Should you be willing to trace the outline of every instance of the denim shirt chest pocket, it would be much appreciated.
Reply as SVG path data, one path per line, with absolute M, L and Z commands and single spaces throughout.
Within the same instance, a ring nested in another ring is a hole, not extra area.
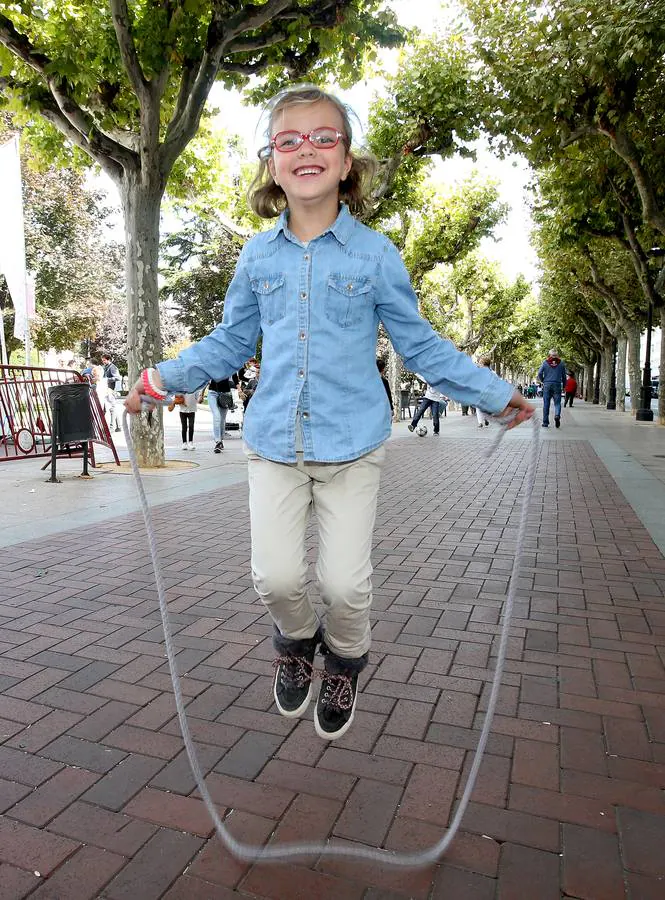
M 272 273 L 259 276 L 251 279 L 251 287 L 257 299 L 260 309 L 262 325 L 271 325 L 283 318 L 286 310 L 286 298 L 285 277 L 284 273 Z
M 325 313 L 327 318 L 335 324 L 344 328 L 358 324 L 373 311 L 373 285 L 371 279 L 367 276 L 354 274 L 348 275 L 332 272 L 329 276 L 325 300 Z

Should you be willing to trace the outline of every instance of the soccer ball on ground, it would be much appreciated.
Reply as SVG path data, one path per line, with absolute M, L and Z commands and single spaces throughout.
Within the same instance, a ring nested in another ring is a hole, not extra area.
M 422 424 L 417 427 L 416 432 L 416 433 L 419 437 L 423 437 L 427 435 L 428 431 L 427 427 L 423 424 Z

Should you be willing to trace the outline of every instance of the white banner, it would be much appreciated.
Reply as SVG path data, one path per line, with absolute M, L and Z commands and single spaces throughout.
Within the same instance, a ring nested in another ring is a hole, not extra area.
M 0 270 L 5 277 L 15 310 L 14 336 L 24 341 L 28 327 L 28 300 L 21 176 L 18 137 L 16 136 L 0 147 Z

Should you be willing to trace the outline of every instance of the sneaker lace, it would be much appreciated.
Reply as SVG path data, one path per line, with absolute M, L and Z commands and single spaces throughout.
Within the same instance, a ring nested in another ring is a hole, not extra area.
M 352 707 L 354 698 L 354 691 L 351 677 L 343 675 L 324 673 L 322 689 L 323 695 L 321 701 L 324 705 L 342 710 L 347 710 Z
M 288 655 L 279 657 L 273 661 L 273 667 L 276 668 L 282 667 L 280 673 L 280 681 L 286 686 L 291 685 L 298 687 L 303 687 L 313 676 L 314 668 L 310 662 L 303 657 L 296 657 Z

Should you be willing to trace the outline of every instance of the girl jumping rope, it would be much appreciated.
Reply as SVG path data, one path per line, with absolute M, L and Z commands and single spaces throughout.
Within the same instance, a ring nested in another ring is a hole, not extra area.
M 142 393 L 161 401 L 167 394 L 198 391 L 207 381 L 227 378 L 254 354 L 259 333 L 263 335 L 261 378 L 244 420 L 252 540 L 251 563 L 254 588 L 273 618 L 276 659 L 273 692 L 278 711 L 289 718 L 304 715 L 314 692 L 314 659 L 318 648 L 325 659 L 314 717 L 316 733 L 328 741 L 343 736 L 354 718 L 359 674 L 368 663 L 372 593 L 370 556 L 381 467 L 390 430 L 388 401 L 375 360 L 378 323 L 382 322 L 409 370 L 416 371 L 445 394 L 495 415 L 513 416 L 509 428 L 532 416 L 532 407 L 516 390 L 438 336 L 419 314 L 417 301 L 398 251 L 386 237 L 364 226 L 353 216 L 364 210 L 372 161 L 351 151 L 352 132 L 347 107 L 331 94 L 308 85 L 282 92 L 271 104 L 266 146 L 250 194 L 253 209 L 263 218 L 278 218 L 273 229 L 257 234 L 244 246 L 225 300 L 223 321 L 212 333 L 171 360 L 144 371 L 125 401 L 128 412 L 139 413 Z M 305 528 L 313 510 L 317 513 L 319 552 L 316 569 L 326 621 L 320 620 L 306 593 Z

